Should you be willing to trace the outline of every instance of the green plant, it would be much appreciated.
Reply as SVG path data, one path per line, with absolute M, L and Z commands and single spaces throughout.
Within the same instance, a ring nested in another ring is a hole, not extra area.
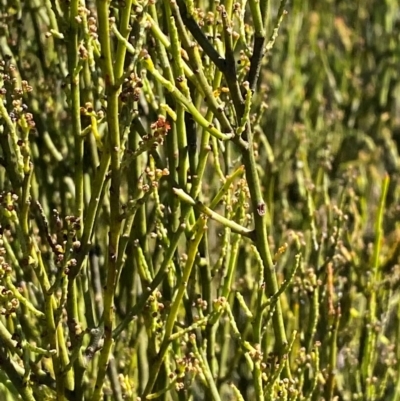
M 265 400 L 400 399 L 399 349 L 399 154 L 399 5 L 394 0 L 353 3 L 338 1 L 244 1 L 208 2 L 203 0 L 123 1 L 2 1 L 0 19 L 0 225 L 0 393 L 3 399 L 42 400 L 158 399 L 173 400 Z

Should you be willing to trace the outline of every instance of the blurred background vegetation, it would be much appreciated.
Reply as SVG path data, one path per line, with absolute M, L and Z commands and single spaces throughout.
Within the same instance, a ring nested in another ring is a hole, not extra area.
M 0 271 L 0 396 L 6 400 L 125 400 L 148 399 L 183 400 L 400 400 L 400 216 L 399 191 L 400 163 L 400 4 L 394 0 L 259 1 L 112 1 L 0 0 L 0 220 L 1 224 Z M 261 7 L 269 50 L 263 60 L 259 78 L 245 122 L 251 126 L 257 170 L 266 207 L 265 221 L 279 293 L 265 287 L 264 274 L 268 274 L 253 227 L 259 217 L 243 169 L 242 152 L 235 141 L 217 139 L 176 95 L 177 91 L 192 99 L 194 108 L 223 134 L 228 133 L 210 105 L 197 70 L 199 66 L 210 89 L 234 130 L 241 126 L 228 83 L 202 49 L 198 61 L 182 34 L 178 17 L 184 3 L 215 49 L 224 55 L 230 40 L 225 34 L 224 5 L 232 32 L 237 79 L 242 88 L 249 70 L 254 30 L 254 7 Z M 276 314 L 281 315 L 287 342 L 276 331 Z

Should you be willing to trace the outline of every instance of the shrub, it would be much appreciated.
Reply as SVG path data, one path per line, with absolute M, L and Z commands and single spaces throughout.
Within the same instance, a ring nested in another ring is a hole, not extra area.
M 0 394 L 4 400 L 146 400 L 268 400 L 400 400 L 399 217 L 399 27 L 399 6 L 395 0 L 355 2 L 331 1 L 226 1 L 180 0 L 148 1 L 3 1 L 0 30 L 0 224 Z

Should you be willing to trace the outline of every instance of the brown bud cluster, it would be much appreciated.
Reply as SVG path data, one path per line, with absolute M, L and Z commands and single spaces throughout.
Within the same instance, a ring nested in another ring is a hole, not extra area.
M 142 91 L 143 84 L 141 79 L 136 73 L 131 73 L 129 77 L 125 79 L 122 88 L 122 90 L 119 97 L 122 102 L 125 103 L 131 100 L 135 102 L 139 101 L 139 98 Z

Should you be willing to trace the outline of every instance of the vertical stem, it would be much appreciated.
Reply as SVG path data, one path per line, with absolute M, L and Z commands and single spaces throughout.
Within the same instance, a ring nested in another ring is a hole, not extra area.
M 142 399 L 146 399 L 146 397 L 152 390 L 167 352 L 170 345 L 170 337 L 176 322 L 179 309 L 181 305 L 184 294 L 186 290 L 187 286 L 198 250 L 199 245 L 204 233 L 206 225 L 206 220 L 203 218 L 199 218 L 200 222 L 196 232 L 190 243 L 188 251 L 188 257 L 182 273 L 182 278 L 180 284 L 174 297 L 171 306 L 165 326 L 164 338 L 159 352 L 156 359 L 152 365 L 150 371 L 149 380 L 142 395 Z
M 78 68 L 78 24 L 77 20 L 78 14 L 79 0 L 72 0 L 70 4 L 69 13 L 67 50 L 68 58 L 68 70 L 70 79 L 72 128 L 74 139 L 74 179 L 75 189 L 74 216 L 81 221 L 77 232 L 78 237 L 81 238 L 83 227 L 84 187 L 83 156 L 84 156 L 84 140 L 81 135 L 80 94 L 80 76 Z M 78 298 L 75 279 L 72 279 L 68 286 L 67 311 L 68 309 L 68 323 L 72 348 L 79 347 L 79 343 L 76 330 L 79 325 L 79 318 L 77 302 Z M 75 385 L 76 399 L 79 400 L 83 398 L 83 375 L 85 370 L 82 353 L 79 348 L 77 357 L 74 363 Z
M 107 146 L 111 156 L 110 215 L 110 222 L 107 267 L 107 279 L 104 294 L 104 309 L 103 313 L 104 333 L 104 344 L 99 357 L 98 374 L 92 400 L 96 401 L 101 399 L 102 389 L 112 346 L 112 336 L 114 313 L 114 297 L 118 265 L 118 253 L 121 229 L 120 206 L 121 169 L 120 162 L 121 142 L 119 124 L 119 116 L 118 99 L 123 71 L 126 52 L 126 46 L 123 41 L 118 41 L 114 69 L 110 37 L 109 2 L 105 0 L 97 0 L 99 38 L 101 46 L 102 55 L 104 60 L 103 69 L 107 99 L 107 113 L 108 141 Z M 129 23 L 132 1 L 127 1 L 121 13 L 120 26 L 119 30 L 122 36 L 126 38 L 129 33 Z
M 250 192 L 253 209 L 256 235 L 256 245 L 264 266 L 264 276 L 266 283 L 266 288 L 267 296 L 271 296 L 278 291 L 278 285 L 271 253 L 269 246 L 268 239 L 266 213 L 266 206 L 262 196 L 260 182 L 257 170 L 257 166 L 253 149 L 253 133 L 248 125 L 246 139 L 249 145 L 247 149 L 241 148 L 243 160 L 246 170 L 246 176 Z M 273 322 L 277 346 L 279 350 L 283 352 L 287 342 L 280 301 L 278 299 L 273 317 Z
M 375 224 L 375 239 L 372 258 L 372 279 L 369 284 L 370 288 L 370 293 L 367 299 L 368 305 L 368 311 L 365 320 L 365 328 L 364 332 L 365 336 L 365 346 L 361 369 L 366 389 L 366 393 L 367 397 L 371 398 L 371 393 L 374 386 L 370 379 L 373 377 L 373 358 L 376 351 L 376 343 L 377 335 L 374 329 L 377 321 L 377 303 L 378 296 L 376 287 L 381 280 L 382 273 L 380 267 L 380 257 L 382 245 L 383 229 L 382 230 L 384 212 L 385 212 L 386 199 L 390 180 L 388 175 L 386 175 L 383 180 Z
M 335 312 L 334 321 L 332 325 L 331 333 L 329 350 L 329 358 L 328 377 L 326 382 L 325 393 L 325 400 L 329 401 L 334 399 L 334 392 L 336 380 L 337 353 L 337 345 L 339 325 L 340 321 L 341 313 L 340 307 L 338 307 Z
M 71 91 L 71 106 L 72 128 L 74 136 L 74 162 L 75 200 L 74 211 L 75 217 L 82 219 L 83 211 L 83 157 L 84 147 L 83 138 L 81 135 L 80 97 L 80 78 L 78 69 L 78 24 L 76 20 L 78 13 L 79 0 L 72 0 L 70 4 L 68 42 L 68 70 L 70 79 Z M 83 223 L 81 221 L 81 230 Z

